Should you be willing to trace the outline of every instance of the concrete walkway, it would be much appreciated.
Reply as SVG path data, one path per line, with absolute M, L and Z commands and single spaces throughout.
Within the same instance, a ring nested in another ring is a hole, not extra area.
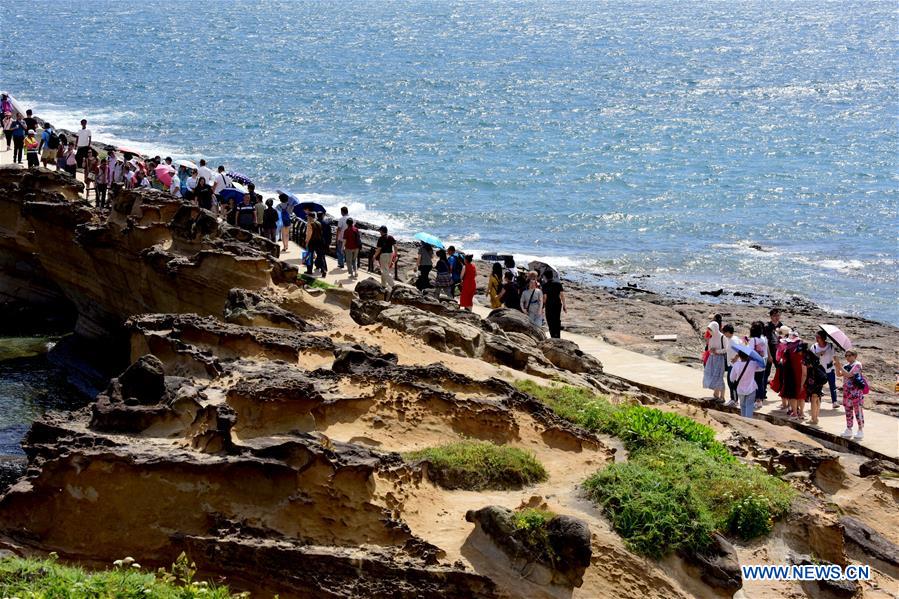
M 639 387 L 649 390 L 662 391 L 672 399 L 694 402 L 711 398 L 711 391 L 702 388 L 702 372 L 697 369 L 669 362 L 612 345 L 596 338 L 562 331 L 562 338 L 577 343 L 581 350 L 598 358 L 603 364 L 605 372 L 626 380 Z M 757 416 L 778 424 L 790 426 L 819 439 L 843 447 L 848 450 L 877 457 L 885 457 L 899 462 L 899 419 L 869 410 L 865 412 L 865 437 L 862 441 L 848 440 L 838 437 L 846 427 L 844 408 L 832 409 L 828 398 L 821 406 L 818 426 L 792 421 L 779 411 L 780 398 L 772 392 L 764 406 L 757 412 Z M 344 270 L 334 269 L 335 263 L 329 258 L 332 268 L 326 279 L 328 283 L 353 288 L 356 281 L 348 277 Z M 300 256 L 299 249 L 291 243 L 291 250 L 282 256 L 287 262 L 298 264 Z M 490 311 L 489 307 L 478 305 L 476 296 L 474 312 L 485 318 Z M 378 276 L 363 270 L 359 273 L 360 278 L 373 278 Z M 721 410 L 739 414 L 738 410 L 725 409 L 722 405 Z M 810 407 L 806 403 L 806 419 Z

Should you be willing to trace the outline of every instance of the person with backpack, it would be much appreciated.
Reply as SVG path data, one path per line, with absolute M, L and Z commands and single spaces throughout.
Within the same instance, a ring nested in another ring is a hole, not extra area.
M 853 416 L 858 423 L 858 432 L 853 438 L 858 441 L 863 439 L 864 419 L 863 409 L 864 395 L 868 393 L 868 384 L 862 374 L 862 365 L 855 350 L 847 350 L 845 354 L 846 364 L 836 372 L 843 381 L 843 403 L 846 421 L 846 430 L 840 435 L 845 438 L 852 438 L 853 422 Z
M 270 198 L 264 202 L 265 208 L 262 215 L 262 232 L 263 236 L 273 242 L 276 242 L 276 235 L 280 219 L 278 212 L 274 207 L 274 200 Z
M 50 123 L 45 123 L 40 143 L 41 159 L 44 168 L 48 168 L 48 164 L 56 164 L 56 159 L 57 151 L 59 147 L 59 135 Z
M 827 381 L 827 375 L 818 357 L 810 348 L 806 347 L 803 354 L 803 362 L 805 373 L 805 393 L 810 405 L 810 424 L 817 425 L 824 385 Z
M 728 378 L 728 383 L 736 390 L 741 416 L 749 418 L 753 417 L 757 387 L 755 374 L 760 370 L 755 361 L 750 359 L 746 353 L 739 351 L 735 354 Z
M 464 258 L 462 254 L 456 252 L 456 248 L 452 245 L 447 248 L 447 259 L 452 277 L 454 286 L 454 291 L 453 295 L 455 295 L 455 288 L 461 284 L 464 267 Z
M 840 368 L 835 352 L 833 344 L 828 341 L 827 334 L 822 330 L 818 330 L 815 335 L 816 342 L 812 345 L 810 349 L 818 358 L 826 373 L 833 410 L 838 408 L 836 389 L 836 368 Z
M 345 262 L 348 274 L 352 278 L 357 278 L 358 274 L 358 268 L 359 252 L 362 246 L 361 235 L 352 218 L 347 218 L 345 222 L 345 227 L 342 233 L 342 242 L 344 252 Z M 341 235 L 340 231 L 337 235 Z M 340 238 L 337 242 L 341 242 Z
M 24 141 L 27 157 L 27 164 L 29 168 L 35 168 L 39 166 L 39 143 L 35 135 L 35 131 L 33 129 L 29 129 L 26 137 Z
M 286 195 L 282 194 L 279 197 L 279 203 L 277 208 L 279 216 L 279 221 L 278 226 L 280 230 L 280 234 L 282 245 L 282 251 L 285 252 L 289 251 L 289 242 L 292 217 L 290 211 L 289 199 Z

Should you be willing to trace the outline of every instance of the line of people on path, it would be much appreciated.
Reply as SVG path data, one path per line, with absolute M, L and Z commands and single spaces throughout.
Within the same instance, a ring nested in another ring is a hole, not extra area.
M 835 345 L 823 329 L 816 331 L 814 343 L 803 341 L 798 332 L 781 323 L 781 311 L 775 308 L 769 311 L 769 322 L 754 321 L 745 336 L 737 337 L 733 325 L 723 323 L 720 313 L 714 315 L 705 332 L 703 387 L 713 391 L 713 397 L 728 407 L 739 407 L 742 416 L 750 417 L 766 400 L 769 387 L 781 397 L 780 411 L 784 411 L 791 420 L 804 421 L 806 400 L 809 404 L 810 425 L 818 426 L 824 387 L 828 387 L 832 409 L 838 409 L 837 392 L 837 378 L 842 379 L 842 402 L 847 425 L 842 437 L 853 437 L 853 427 L 858 426 L 854 438 L 859 440 L 864 438 L 864 397 L 869 391 L 857 353 L 851 349 L 844 352 L 846 364 L 841 364 Z M 725 403 L 725 386 L 730 394 Z

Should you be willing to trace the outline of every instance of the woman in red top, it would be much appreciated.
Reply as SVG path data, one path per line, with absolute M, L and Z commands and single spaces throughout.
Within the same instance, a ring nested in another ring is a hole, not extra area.
M 473 304 L 473 297 L 476 291 L 476 268 L 472 261 L 474 256 L 469 254 L 465 256 L 465 265 L 462 278 L 460 300 L 460 306 L 465 309 L 471 311 Z

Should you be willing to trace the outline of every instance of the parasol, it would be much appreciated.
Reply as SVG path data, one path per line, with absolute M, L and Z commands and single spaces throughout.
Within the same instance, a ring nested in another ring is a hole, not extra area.
M 414 235 L 414 238 L 436 248 L 442 249 L 445 247 L 443 242 L 435 236 L 429 233 L 423 232 L 419 232 Z
M 820 324 L 820 328 L 831 341 L 841 350 L 845 351 L 853 347 L 852 343 L 848 336 L 837 327 L 833 325 L 825 324 Z

